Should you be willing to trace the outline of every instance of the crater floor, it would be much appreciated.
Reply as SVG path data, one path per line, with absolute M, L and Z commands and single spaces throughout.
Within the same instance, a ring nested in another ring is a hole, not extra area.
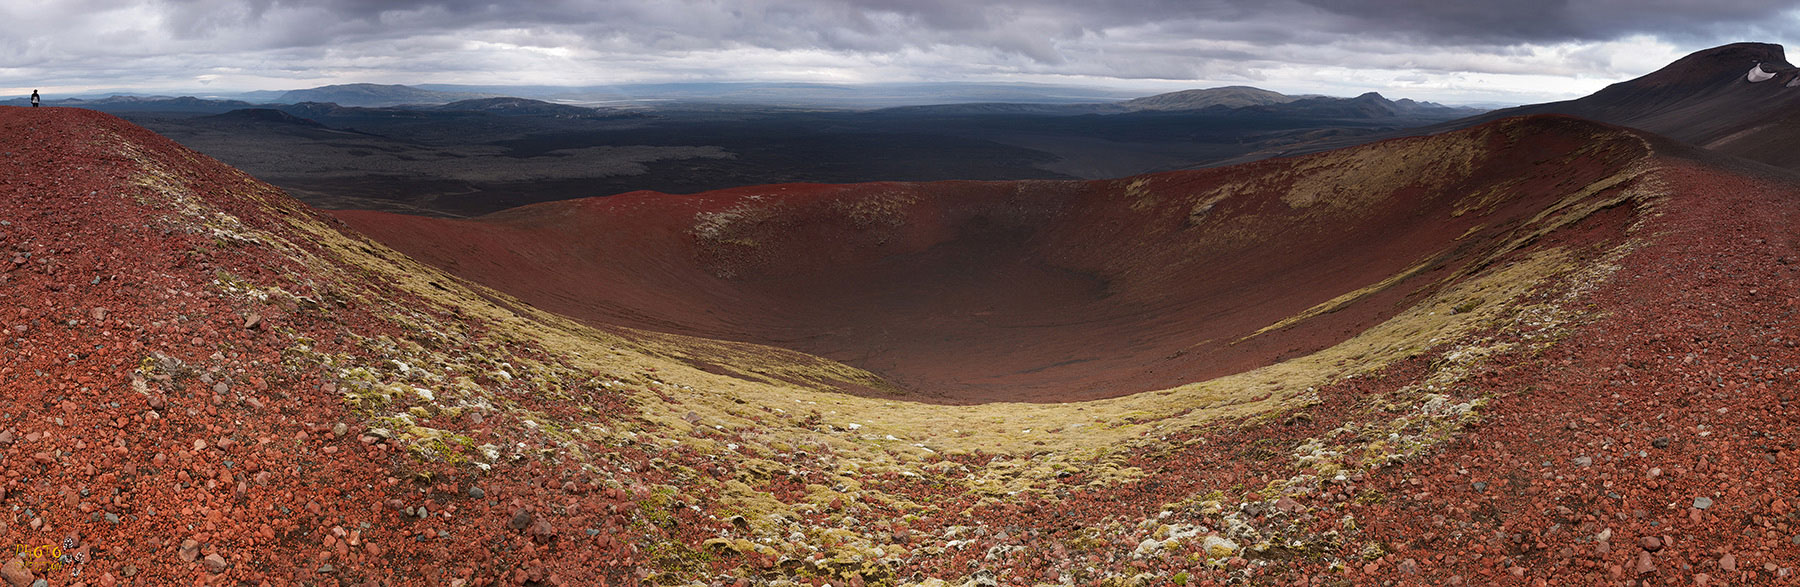
M 333 213 L 360 231 L 428 263 L 586 323 L 774 346 L 831 359 L 875 373 L 880 382 L 843 382 L 846 391 L 952 403 L 1076 401 L 1164 389 L 1241 372 L 1325 349 L 1370 328 L 1544 233 L 1575 240 L 1616 239 L 1631 218 L 1627 210 L 1594 214 L 1633 179 L 1629 164 L 1647 152 L 1638 138 L 1573 119 L 1545 118 L 1497 124 L 1443 136 L 1397 140 L 1319 155 L 1218 169 L 1092 182 L 966 182 L 762 186 L 683 196 L 642 193 L 535 205 L 466 221 L 355 211 Z M 727 362 L 693 358 L 703 368 L 729 370 Z

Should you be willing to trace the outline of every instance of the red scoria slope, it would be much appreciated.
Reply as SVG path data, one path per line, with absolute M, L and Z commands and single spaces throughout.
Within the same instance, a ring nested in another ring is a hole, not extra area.
M 1459 274 L 1475 281 L 1560 259 L 1522 298 L 1481 303 L 1482 328 L 1431 341 L 1408 358 L 1292 394 L 1298 402 L 1171 428 L 1178 415 L 1139 413 L 1028 433 L 1019 450 L 970 450 L 894 423 L 859 421 L 833 407 L 894 404 L 828 395 L 731 396 L 757 384 L 702 375 L 672 363 L 600 371 L 591 355 L 630 355 L 635 347 L 523 307 L 362 240 L 261 183 L 118 119 L 82 110 L 0 108 L 0 414 L 0 534 L 26 551 L 0 565 L 0 583 L 67 585 L 489 585 L 493 584 L 980 585 L 1421 585 L 1794 584 L 1800 561 L 1800 443 L 1795 372 L 1800 366 L 1800 183 L 1790 176 L 1701 154 L 1637 133 L 1557 118 L 1506 122 L 1485 132 L 1568 140 L 1567 151 L 1536 151 L 1499 181 L 1568 177 L 1545 187 L 1565 194 L 1520 221 L 1518 234 Z M 954 413 L 1003 418 L 988 406 L 911 405 L 904 410 L 943 416 L 919 427 L 968 427 Z M 1067 405 L 1006 407 L 1029 414 L 1098 414 L 1121 399 Z M 1619 184 L 1582 184 L 1614 156 L 1632 160 Z M 1474 183 L 1467 216 L 1508 206 Z M 1122 440 L 1077 451 L 1081 435 Z M 1341 165 L 1295 171 L 1327 177 Z M 1518 156 L 1505 147 L 1471 154 Z
M 512 581 L 586 585 L 629 577 L 636 556 L 629 541 L 594 538 L 602 528 L 614 536 L 633 510 L 628 483 L 601 487 L 591 475 L 544 468 L 543 461 L 499 461 L 479 480 L 462 467 L 415 458 L 401 430 L 384 430 L 350 409 L 344 394 L 370 385 L 339 376 L 399 358 L 444 311 L 385 286 L 379 273 L 351 268 L 319 242 L 323 219 L 268 185 L 111 116 L 73 108 L 0 108 L 0 346 L 0 542 L 22 553 L 0 569 L 0 580 L 12 587 L 47 578 L 51 585 L 294 584 L 437 585 Z M 496 411 L 491 419 L 475 417 L 468 438 L 513 452 L 540 437 L 506 432 L 519 422 Z M 450 317 L 456 329 L 429 342 L 448 352 L 474 352 L 490 341 L 478 322 Z M 553 418 L 559 407 L 541 405 L 530 390 L 484 380 L 499 407 L 517 401 Z M 581 403 L 625 415 L 617 396 L 589 394 Z M 537 351 L 510 343 L 480 352 L 528 357 Z M 433 408 L 419 413 L 424 424 L 450 416 Z
M 1114 397 L 1233 374 L 1320 350 L 1361 332 L 1518 244 L 1567 193 L 1592 186 L 1591 199 L 1614 197 L 1616 176 L 1643 151 L 1640 140 L 1573 119 L 1543 118 L 1499 123 L 1440 136 L 1394 140 L 1332 153 L 1232 167 L 1093 182 L 964 182 L 757 186 L 681 197 L 645 192 L 529 206 L 467 221 L 356 211 L 334 213 L 367 235 L 448 271 L 597 326 L 619 326 L 778 346 L 838 360 L 879 374 L 910 397 L 953 402 L 1013 401 L 1052 402 Z M 1584 229 L 1600 237 L 1629 219 L 1619 214 Z M 1312 319 L 1267 329 L 1310 308 L 1321 308 Z

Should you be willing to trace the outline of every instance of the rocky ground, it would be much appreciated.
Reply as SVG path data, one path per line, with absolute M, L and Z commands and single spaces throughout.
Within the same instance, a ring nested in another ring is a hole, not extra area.
M 0 568 L 7 585 L 977 584 L 1259 584 L 1406 585 L 1783 584 L 1800 582 L 1800 454 L 1795 451 L 1800 328 L 1800 190 L 1791 178 L 1675 153 L 1654 158 L 1650 195 L 1608 209 L 1633 221 L 1627 234 L 1577 228 L 1541 237 L 1568 266 L 1512 300 L 1489 300 L 1481 328 L 1458 332 L 1389 364 L 1280 396 L 1214 402 L 1210 416 L 1132 413 L 1046 430 L 1013 418 L 1049 416 L 1048 407 L 1013 415 L 955 406 L 892 408 L 932 418 L 898 424 L 865 417 L 883 403 L 695 371 L 671 349 L 610 337 L 427 268 L 360 237 L 249 177 L 113 118 L 76 109 L 0 109 L 0 425 L 0 533 L 17 554 Z M 1004 445 L 981 435 L 930 436 L 924 428 L 978 429 L 975 415 L 1021 437 Z M 1534 262 L 1524 252 L 1495 261 L 1494 275 Z

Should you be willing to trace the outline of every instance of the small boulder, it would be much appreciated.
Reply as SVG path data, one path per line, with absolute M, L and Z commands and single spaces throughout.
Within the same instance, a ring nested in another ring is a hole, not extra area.
M 556 533 L 553 527 L 547 520 L 542 519 L 538 519 L 530 526 L 529 533 L 533 539 L 541 544 L 549 542 L 555 538 Z
M 509 529 L 516 531 L 524 530 L 532 525 L 533 517 L 529 511 L 525 508 L 519 508 L 513 515 L 507 524 Z
M 1656 568 L 1653 556 L 1648 552 L 1640 552 L 1634 567 L 1635 573 L 1639 575 L 1648 574 L 1654 572 Z
M 8 587 L 27 587 L 36 579 L 20 558 L 15 557 L 8 561 L 4 566 L 0 566 L 0 579 L 3 579 Z
M 1239 545 L 1229 539 L 1215 535 L 1209 535 L 1202 540 L 1202 547 L 1207 556 L 1213 558 L 1225 558 L 1233 555 L 1240 549 Z

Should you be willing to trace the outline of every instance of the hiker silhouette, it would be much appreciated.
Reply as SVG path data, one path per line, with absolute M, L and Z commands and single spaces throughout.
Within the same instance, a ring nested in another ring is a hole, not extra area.
M 38 107 L 40 104 L 40 98 L 37 90 L 34 90 L 30 97 L 30 102 L 32 107 Z

